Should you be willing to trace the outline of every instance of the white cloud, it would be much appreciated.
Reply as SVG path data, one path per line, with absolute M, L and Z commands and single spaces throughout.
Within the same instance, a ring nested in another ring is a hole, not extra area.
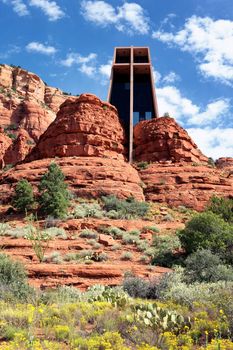
M 130 3 L 126 2 L 121 6 L 115 8 L 110 4 L 105 1 L 99 0 L 83 0 L 81 3 L 81 13 L 85 19 L 103 27 L 110 25 L 114 25 L 118 31 L 123 31 L 132 34 L 136 33 L 141 34 L 148 34 L 150 27 L 148 18 L 145 13 L 144 9 L 137 3 Z
M 63 17 L 64 17 L 65 14 L 56 2 L 57 1 L 43 0 L 30 0 L 29 3 L 30 6 L 33 6 L 38 8 L 42 10 L 49 19 L 49 21 L 55 21 Z
M 206 155 L 215 159 L 225 156 L 226 157 L 233 157 L 233 137 L 232 139 L 233 132 L 233 128 L 221 128 L 215 127 L 217 128 L 191 128 L 186 129 L 189 134 L 193 139 L 194 141 L 202 151 Z
M 211 102 L 207 104 L 205 108 L 201 108 L 201 107 L 195 104 L 189 99 L 182 95 L 181 91 L 176 87 L 167 85 L 162 87 L 157 88 L 157 94 L 160 116 L 167 112 L 181 123 L 185 123 L 189 126 L 208 126 L 212 125 L 221 118 L 225 117 L 227 113 L 230 114 L 230 110 L 231 106 L 229 99 L 219 99 Z
M 96 60 L 97 56 L 95 53 L 91 53 L 87 56 L 83 56 L 78 53 L 70 52 L 72 53 L 67 54 L 66 58 L 60 62 L 63 66 L 67 67 L 71 67 L 75 65 L 77 65 L 79 70 L 83 73 L 87 75 L 89 77 L 94 77 L 94 75 L 96 71 Z
M 184 27 L 181 30 L 174 33 L 161 30 L 152 33 L 152 37 L 166 43 L 180 47 L 182 51 L 186 51 L 194 54 L 198 61 L 198 65 L 201 72 L 204 76 L 214 78 L 224 83 L 229 84 L 233 83 L 233 21 L 220 19 L 218 20 L 214 20 L 208 17 L 203 17 L 192 16 L 186 20 Z
M 154 79 L 156 86 L 158 86 L 158 85 L 161 81 L 161 79 L 162 75 L 157 71 L 153 69 L 153 73 L 152 71 Z
M 43 54 L 47 55 L 51 55 L 55 54 L 57 50 L 52 46 L 47 46 L 41 43 L 37 42 L 31 42 L 26 46 L 26 50 L 29 52 L 34 52 Z
M 100 74 L 101 74 L 107 78 L 110 78 L 111 72 L 111 70 L 112 64 L 110 60 L 107 64 L 104 64 L 100 65 L 99 70 Z
M 164 77 L 163 77 L 162 81 L 167 84 L 175 83 L 176 82 L 180 80 L 180 79 L 179 75 L 172 71 L 169 73 Z
M 82 1 L 81 6 L 81 10 L 83 15 L 86 20 L 96 23 L 97 25 L 106 26 L 111 23 L 116 23 L 116 12 L 113 6 L 109 4 L 104 1 Z
M 85 63 L 81 64 L 81 65 L 79 69 L 80 71 L 89 77 L 93 77 L 96 71 L 96 70 L 95 66 L 89 65 Z
M 21 50 L 21 48 L 19 46 L 15 45 L 9 45 L 8 49 L 6 50 L 2 53 L 0 53 L 0 58 L 2 59 L 6 59 L 10 57 L 11 55 L 19 53 Z
M 225 156 L 233 157 L 233 120 L 231 123 L 232 112 L 230 99 L 221 98 L 209 102 L 206 106 L 202 107 L 196 104 L 191 100 L 183 95 L 183 93 L 175 86 L 166 84 L 166 79 L 159 74 L 159 87 L 156 88 L 160 116 L 167 112 L 179 122 L 187 131 L 204 154 L 215 159 Z M 225 122 L 227 119 L 227 128 Z
M 97 55 L 95 53 L 91 53 L 87 56 L 83 56 L 78 53 L 74 53 L 72 52 L 68 54 L 67 55 L 66 59 L 61 61 L 61 64 L 67 67 L 70 67 L 76 64 L 76 65 L 88 63 L 96 59 Z
M 13 11 L 17 13 L 20 16 L 24 16 L 29 15 L 29 11 L 25 3 L 21 0 L 2 0 L 3 3 L 12 5 Z

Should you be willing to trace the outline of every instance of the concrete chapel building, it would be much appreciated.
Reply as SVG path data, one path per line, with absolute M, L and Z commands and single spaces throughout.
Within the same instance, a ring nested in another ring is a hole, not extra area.
M 108 101 L 117 108 L 120 117 L 122 121 L 129 139 L 129 161 L 132 162 L 133 154 L 133 126 L 140 121 L 158 117 L 158 108 L 153 75 L 153 70 L 150 55 L 149 47 L 116 47 L 114 52 L 108 97 Z

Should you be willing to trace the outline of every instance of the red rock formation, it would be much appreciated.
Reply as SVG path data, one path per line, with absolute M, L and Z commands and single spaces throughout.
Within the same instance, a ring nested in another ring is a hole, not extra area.
M 150 164 L 147 169 L 140 171 L 140 176 L 145 186 L 144 192 L 146 199 L 151 201 L 165 203 L 172 207 L 176 207 L 180 205 L 199 210 L 203 210 L 210 198 L 213 195 L 233 198 L 233 177 L 228 177 L 227 172 L 209 166 L 193 165 L 185 163 L 169 164 L 163 163 L 165 164 L 154 163 L 156 164 Z
M 29 153 L 33 146 L 33 142 L 30 138 L 27 132 L 23 129 L 22 129 L 20 130 L 19 130 L 17 139 L 12 143 L 11 144 L 5 152 L 4 157 L 4 163 L 7 164 L 11 164 L 13 165 L 20 161 L 24 160 L 24 159 L 28 153 Z
M 26 101 L 21 104 L 21 107 L 20 112 L 18 116 L 18 123 L 19 127 L 25 129 L 32 138 L 37 142 L 40 136 L 48 127 L 54 119 L 54 113 L 51 112 L 51 110 L 47 110 L 41 107 L 41 104 L 34 100 L 35 101 Z
M 7 150 L 10 146 L 12 144 L 12 140 L 5 134 L 4 129 L 0 127 L 0 169 L 4 168 L 5 164 L 4 159 L 5 154 Z
M 124 198 L 132 196 L 139 200 L 143 200 L 144 198 L 143 192 L 140 186 L 141 181 L 137 172 L 130 164 L 118 159 L 112 159 L 96 157 L 65 157 L 63 158 L 56 158 L 55 161 L 61 168 L 66 177 L 66 180 L 69 185 L 70 190 L 79 197 L 99 198 L 101 196 L 105 194 L 114 194 L 120 197 Z M 37 185 L 42 175 L 46 172 L 49 165 L 55 158 L 34 161 L 18 165 L 14 168 L 2 174 L 0 181 L 0 186 L 1 200 L 7 203 L 10 199 L 13 193 L 14 187 L 19 180 L 23 178 L 27 179 L 32 185 Z
M 104 103 L 94 95 L 84 94 L 79 97 L 67 99 L 62 105 L 55 121 L 50 125 L 46 131 L 41 137 L 37 145 L 27 159 L 27 161 L 38 159 L 57 157 L 82 156 L 92 156 L 114 158 L 123 159 L 124 146 L 123 148 L 124 136 L 123 128 L 120 123 L 116 109 L 108 103 Z
M 141 161 L 154 162 L 161 161 L 180 162 L 180 161 L 201 163 L 207 163 L 208 158 L 203 155 L 189 136 L 187 132 L 181 127 L 177 123 L 173 118 L 162 117 L 146 121 L 143 121 L 137 124 L 134 128 L 134 135 L 135 157 L 135 161 Z
M 46 85 L 44 99 L 45 104 L 54 112 L 57 113 L 62 103 L 66 100 L 68 96 L 63 94 L 63 93 L 60 89 L 47 86 Z
M 216 166 L 220 169 L 233 170 L 233 158 L 229 157 L 221 157 L 223 158 L 219 158 L 216 162 Z
M 18 67 L 13 67 L 5 65 L 0 65 L 0 125 L 6 127 L 13 124 L 17 127 L 24 127 L 35 140 L 38 140 L 39 136 L 46 130 L 48 126 L 55 118 L 60 105 L 66 100 L 67 96 L 63 94 L 61 90 L 49 87 L 36 75 Z

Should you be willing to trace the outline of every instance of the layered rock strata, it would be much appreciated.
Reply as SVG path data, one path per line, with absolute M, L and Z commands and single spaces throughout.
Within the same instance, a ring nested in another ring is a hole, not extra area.
M 6 203 L 9 201 L 13 194 L 16 183 L 22 178 L 26 179 L 36 188 L 42 176 L 47 170 L 50 163 L 54 161 L 60 166 L 65 176 L 70 189 L 74 193 L 79 197 L 99 198 L 104 195 L 114 194 L 122 198 L 126 198 L 132 196 L 139 200 L 144 200 L 143 192 L 140 183 L 141 181 L 137 172 L 131 165 L 123 160 L 95 157 L 64 157 L 62 158 L 50 158 L 39 160 L 17 165 L 12 169 L 2 174 L 0 184 L 1 200 Z
M 147 169 L 140 171 L 140 177 L 144 184 L 144 193 L 147 200 L 157 202 L 166 203 L 172 207 L 176 207 L 180 205 L 197 210 L 203 210 L 210 199 L 213 195 L 223 197 L 233 198 L 233 176 L 228 176 L 230 172 L 204 165 L 190 164 L 184 163 L 170 164 L 166 163 L 160 164 L 158 163 L 150 164 Z
M 147 121 L 143 121 L 137 124 L 134 128 L 134 141 L 135 153 L 134 157 L 136 161 L 157 162 L 163 161 L 178 162 L 185 161 L 183 162 L 208 163 L 208 158 L 202 154 L 195 144 L 184 129 L 178 125 L 174 119 L 169 117 L 160 117 L 162 118 L 157 118 Z
M 5 128 L 8 127 L 14 127 L 15 131 L 19 127 L 24 128 L 35 141 L 37 141 L 40 135 L 46 130 L 48 126 L 55 118 L 61 104 L 65 101 L 67 97 L 61 90 L 47 86 L 37 75 L 29 72 L 19 67 L 13 67 L 6 65 L 0 65 L 0 125 Z
M 108 103 L 104 103 L 94 95 L 84 94 L 77 98 L 69 98 L 62 104 L 55 120 L 48 128 L 42 136 L 31 154 L 27 157 L 26 161 L 30 161 L 38 159 L 57 157 L 82 156 L 84 157 L 89 156 L 105 157 L 115 159 L 123 159 L 124 147 L 124 133 L 122 125 L 120 124 L 118 115 L 116 109 Z

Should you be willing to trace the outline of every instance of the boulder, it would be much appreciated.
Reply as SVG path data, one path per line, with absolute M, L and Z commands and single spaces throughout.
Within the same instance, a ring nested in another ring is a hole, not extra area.
M 195 163 L 208 163 L 208 158 L 202 154 L 188 134 L 173 118 L 162 117 L 160 118 L 156 118 L 138 123 L 134 128 L 134 160 L 139 161 L 154 162 L 167 161 L 175 163 L 180 161 Z
M 124 132 L 115 107 L 103 102 L 95 96 L 90 94 L 84 94 L 79 97 L 67 99 L 62 105 L 54 121 L 40 138 L 38 143 L 26 160 L 29 161 L 40 159 L 58 157 L 69 157 L 73 156 L 92 157 L 98 157 L 116 159 L 123 159 L 124 147 Z

